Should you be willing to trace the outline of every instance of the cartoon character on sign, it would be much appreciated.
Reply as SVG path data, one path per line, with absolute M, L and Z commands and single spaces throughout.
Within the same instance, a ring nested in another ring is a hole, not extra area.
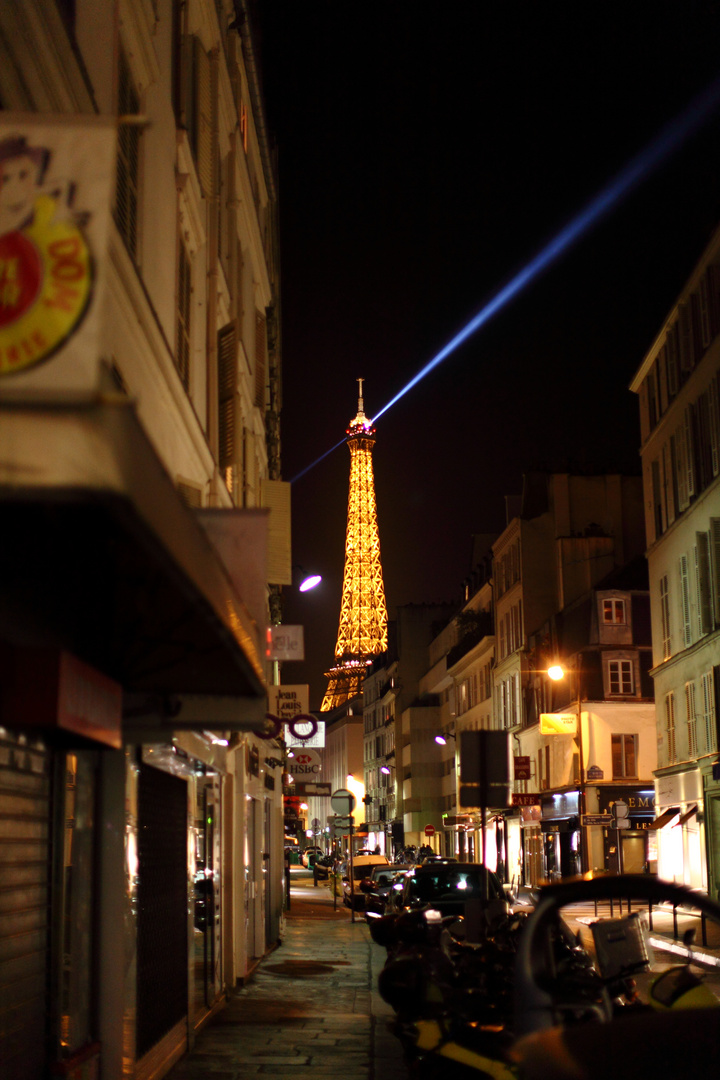
M 74 185 L 57 186 L 54 190 L 44 186 L 52 152 L 46 147 L 29 146 L 24 136 L 14 135 L 0 141 L 0 376 L 28 369 L 50 357 L 74 332 L 84 317 L 92 293 L 93 267 L 90 252 L 82 230 L 87 218 L 71 211 L 75 190 Z

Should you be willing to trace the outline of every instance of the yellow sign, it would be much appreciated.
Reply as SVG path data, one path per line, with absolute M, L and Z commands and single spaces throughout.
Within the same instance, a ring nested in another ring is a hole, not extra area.
M 568 734 L 577 734 L 577 718 L 576 714 L 566 714 L 544 713 L 540 715 L 540 733 L 545 735 Z
M 30 146 L 23 137 L 11 137 L 0 141 L 0 376 L 36 365 L 54 353 L 78 325 L 86 311 L 91 292 L 93 272 L 92 259 L 78 221 L 59 212 L 57 194 L 42 193 L 37 186 L 49 151 Z

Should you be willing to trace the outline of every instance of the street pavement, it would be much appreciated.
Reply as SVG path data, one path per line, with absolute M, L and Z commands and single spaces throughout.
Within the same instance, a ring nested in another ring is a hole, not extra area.
M 312 873 L 293 867 L 290 900 L 281 945 L 262 959 L 246 985 L 231 993 L 227 1006 L 200 1032 L 191 1051 L 168 1074 L 170 1080 L 243 1080 L 253 1077 L 300 1080 L 333 1076 L 348 1080 L 398 1080 L 406 1074 L 399 1044 L 388 1028 L 394 1014 L 377 993 L 377 978 L 385 960 L 385 950 L 372 942 L 363 914 L 353 916 L 338 897 L 335 903 L 326 881 L 313 885 Z M 678 938 L 690 927 L 696 928 L 697 952 L 716 973 L 720 961 L 720 927 L 707 922 L 707 946 L 702 946 L 700 919 L 679 911 L 676 916 Z M 674 946 L 673 911 L 654 909 L 652 939 L 656 949 L 681 948 L 681 940 Z M 566 913 L 568 923 L 584 934 L 595 915 L 592 905 L 585 909 L 577 906 Z M 655 952 L 660 963 L 681 962 L 666 952 Z M 607 918 L 611 912 L 605 903 L 596 914 Z M 621 914 L 616 903 L 613 915 Z
M 348 1080 L 397 1080 L 405 1074 L 400 1044 L 387 1028 L 393 1013 L 377 993 L 377 976 L 385 961 L 385 950 L 373 943 L 363 914 L 355 913 L 354 921 L 339 897 L 335 904 L 327 881 L 314 886 L 311 873 L 293 867 L 289 909 L 285 914 L 285 929 L 281 944 L 261 961 L 246 985 L 231 993 L 227 1006 L 199 1034 L 191 1051 L 168 1074 L 169 1080 L 244 1080 L 251 1077 L 301 1080 L 333 1076 Z

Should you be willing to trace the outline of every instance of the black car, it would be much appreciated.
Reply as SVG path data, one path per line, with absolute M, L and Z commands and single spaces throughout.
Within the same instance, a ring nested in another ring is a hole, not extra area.
M 491 900 L 504 900 L 504 892 L 501 880 L 495 872 L 487 870 L 482 864 L 462 862 L 430 863 L 416 867 L 405 876 L 400 904 L 402 910 L 432 907 L 444 915 L 464 915 L 466 902 L 483 898 L 484 888 L 483 876 L 487 876 L 487 897 Z
M 368 922 L 375 916 L 383 915 L 386 910 L 391 893 L 396 882 L 403 877 L 410 867 L 396 864 L 385 866 L 378 866 L 374 868 L 370 876 L 361 882 L 360 887 L 365 896 L 365 904 L 366 918 Z

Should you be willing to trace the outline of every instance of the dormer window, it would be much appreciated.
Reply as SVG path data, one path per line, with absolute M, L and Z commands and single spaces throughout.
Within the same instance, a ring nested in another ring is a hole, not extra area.
M 626 624 L 627 620 L 626 615 L 626 603 L 624 599 L 603 599 L 602 606 L 603 622 L 607 625 L 619 625 Z

